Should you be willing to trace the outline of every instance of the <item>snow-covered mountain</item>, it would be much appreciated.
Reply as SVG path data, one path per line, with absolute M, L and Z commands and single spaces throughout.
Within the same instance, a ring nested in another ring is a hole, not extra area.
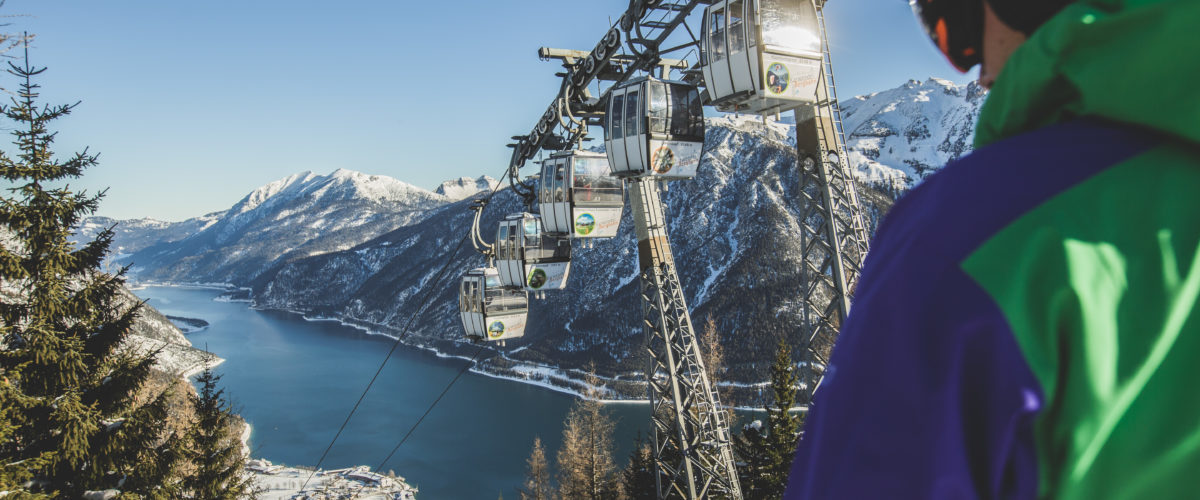
M 974 128 L 986 91 L 975 82 L 960 86 L 946 80 L 931 78 L 923 82 L 912 80 L 897 88 L 851 99 L 841 103 L 844 126 L 847 136 L 849 159 L 861 181 L 902 191 L 908 189 L 948 162 L 970 151 L 974 134 Z
M 128 258 L 133 265 L 133 276 L 138 280 L 159 281 L 245 283 L 277 263 L 327 252 L 346 249 L 384 233 L 419 220 L 451 200 L 443 196 L 389 177 L 340 169 L 326 175 L 304 172 L 281 179 L 254 190 L 211 223 L 188 237 L 143 248 Z
M 149 218 L 121 220 L 98 216 L 89 217 L 80 225 L 72 239 L 77 242 L 90 241 L 104 228 L 114 227 L 114 238 L 110 250 L 114 255 L 112 260 L 119 260 L 150 245 L 180 240 L 203 230 L 215 223 L 223 216 L 225 212 L 216 212 L 178 222 L 161 221 Z
M 442 183 L 439 187 L 435 189 L 435 193 L 440 194 L 454 201 L 461 200 L 481 192 L 486 193 L 492 191 L 500 182 L 489 176 L 485 175 L 475 179 L 468 177 L 462 177 L 458 179 L 448 180 Z

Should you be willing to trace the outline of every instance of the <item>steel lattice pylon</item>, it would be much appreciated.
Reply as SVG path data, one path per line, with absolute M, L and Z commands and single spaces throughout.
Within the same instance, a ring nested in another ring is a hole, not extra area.
M 728 426 L 716 392 L 709 381 L 671 253 L 657 181 L 634 179 L 627 184 L 637 232 L 643 310 L 643 325 L 649 358 L 647 377 L 654 438 L 654 458 L 657 465 L 656 484 L 659 498 L 741 498 Z
M 819 2 L 817 16 L 821 33 L 823 57 L 821 78 L 817 88 L 817 101 L 813 106 L 796 109 L 798 161 L 801 171 L 803 201 L 802 240 L 803 267 L 802 271 L 804 334 L 802 345 L 804 362 L 800 374 L 801 382 L 800 403 L 807 405 L 820 384 L 838 333 L 849 311 L 851 298 L 859 277 L 863 260 L 867 252 L 867 235 L 854 181 L 845 155 L 845 140 L 832 69 L 823 13 L 823 2 Z

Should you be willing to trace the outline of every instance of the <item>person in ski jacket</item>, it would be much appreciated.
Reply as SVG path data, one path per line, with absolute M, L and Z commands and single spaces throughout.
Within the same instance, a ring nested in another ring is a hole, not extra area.
M 898 201 L 876 233 L 853 304 L 811 408 L 792 468 L 785 499 L 954 498 L 1200 498 L 1200 140 L 1200 0 L 1083 0 L 1057 3 L 1038 0 L 912 0 L 936 44 L 962 71 L 982 62 L 981 82 L 992 87 L 978 119 L 974 152 L 949 164 Z

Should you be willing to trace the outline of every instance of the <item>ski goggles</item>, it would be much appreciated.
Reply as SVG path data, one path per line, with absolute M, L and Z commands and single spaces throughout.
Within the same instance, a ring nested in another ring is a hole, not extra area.
M 946 58 L 961 72 L 966 72 L 976 65 L 981 63 L 983 16 L 982 0 L 909 0 L 910 5 L 929 37 Z

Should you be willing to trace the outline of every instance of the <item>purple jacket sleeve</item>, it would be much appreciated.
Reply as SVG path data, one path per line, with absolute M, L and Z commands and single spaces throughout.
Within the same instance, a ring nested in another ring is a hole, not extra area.
M 792 467 L 786 499 L 889 498 L 1036 498 L 1040 484 L 1033 424 L 1044 404 L 1041 390 L 996 303 L 960 268 L 960 263 L 992 235 L 1035 206 L 1140 149 L 1128 139 L 1128 133 L 1082 119 L 1013 138 L 982 149 L 929 178 L 896 205 L 875 238 L 853 306 L 814 401 Z

